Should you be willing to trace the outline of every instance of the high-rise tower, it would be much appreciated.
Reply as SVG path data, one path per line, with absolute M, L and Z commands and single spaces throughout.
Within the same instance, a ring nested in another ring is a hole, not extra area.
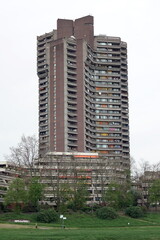
M 113 160 L 111 161 L 129 165 L 129 130 L 128 107 L 128 84 L 127 61 L 127 44 L 118 37 L 111 37 L 104 35 L 94 36 L 93 16 L 87 16 L 75 20 L 57 19 L 57 29 L 43 35 L 37 37 L 37 71 L 39 79 L 39 153 L 41 157 L 47 152 L 71 152 L 75 151 L 80 152 L 96 152 L 104 154 L 107 158 Z

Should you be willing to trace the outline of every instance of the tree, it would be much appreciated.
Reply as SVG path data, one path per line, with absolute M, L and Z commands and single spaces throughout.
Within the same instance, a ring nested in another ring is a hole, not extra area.
M 38 208 L 39 201 L 42 200 L 43 196 L 44 185 L 40 183 L 39 182 L 37 178 L 32 178 L 28 186 L 28 204 L 36 209 L 35 210 L 39 209 Z
M 109 207 L 103 207 L 96 210 L 96 216 L 101 219 L 114 219 L 118 217 L 118 215 L 113 208 Z
M 17 178 L 10 184 L 10 185 L 8 190 L 4 199 L 6 205 L 13 204 L 13 206 L 14 210 L 19 211 L 22 207 L 27 201 L 27 193 L 25 189 L 25 184 L 23 179 Z
M 107 185 L 108 187 L 109 176 L 111 172 L 109 169 L 110 169 L 109 162 L 106 158 L 101 156 L 97 159 L 96 160 L 93 164 L 91 163 L 93 169 L 92 174 L 92 185 L 94 186 L 97 200 L 100 202 L 98 203 L 104 205 L 106 204 L 106 200 L 105 196 Z
M 154 204 L 152 203 L 154 203 L 156 207 L 157 207 L 157 206 L 160 202 L 160 180 L 158 179 L 154 181 L 151 186 L 149 190 L 149 199 L 150 203 Z
M 130 188 L 130 185 L 126 183 L 121 184 L 115 183 L 111 183 L 110 185 L 109 183 L 108 189 L 106 191 L 106 200 L 109 206 L 114 207 L 116 209 L 122 209 L 127 207 L 131 205 L 133 205 L 134 197 L 132 192 Z
M 32 176 L 33 172 L 34 168 L 35 170 L 35 164 L 34 166 L 35 160 L 38 156 L 38 141 L 35 135 L 26 137 L 26 136 L 22 135 L 21 140 L 18 144 L 17 147 L 11 147 L 10 150 L 10 155 L 6 156 L 7 161 L 8 161 L 14 164 L 20 168 L 25 167 L 29 170 L 30 175 Z
M 72 198 L 69 204 L 69 207 L 73 209 L 74 211 L 79 210 L 81 210 L 85 205 L 87 197 L 89 194 L 87 190 L 86 184 L 84 183 L 80 183 L 76 185 L 76 189 L 72 191 Z

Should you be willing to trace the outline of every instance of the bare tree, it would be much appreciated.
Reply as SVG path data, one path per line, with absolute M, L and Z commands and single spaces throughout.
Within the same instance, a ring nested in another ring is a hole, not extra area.
M 10 150 L 11 153 L 5 157 L 7 161 L 8 161 L 20 168 L 24 167 L 28 169 L 30 173 L 31 177 L 35 167 L 34 162 L 35 164 L 35 160 L 38 156 L 38 141 L 35 135 L 31 136 L 27 136 L 27 138 L 24 134 L 21 138 L 21 140 L 18 144 L 17 147 L 11 147 Z
M 142 170 L 140 169 L 138 169 L 135 159 L 132 157 L 130 159 L 130 163 L 131 175 L 131 179 L 132 183 L 134 183 L 138 182 L 140 177 L 142 174 Z

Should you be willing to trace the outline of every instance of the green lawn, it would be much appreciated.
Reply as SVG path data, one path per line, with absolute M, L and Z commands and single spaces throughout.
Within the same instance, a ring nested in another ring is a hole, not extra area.
M 22 213 L 17 214 L 19 213 L 9 212 L 7 213 L 0 213 L 0 222 L 5 222 L 17 219 L 21 219 L 30 220 L 31 222 L 35 222 L 35 218 L 36 214 L 34 213 L 30 214 Z
M 65 226 L 68 228 L 95 228 L 116 227 L 128 227 L 128 222 L 130 227 L 131 226 L 149 226 L 160 225 L 160 214 L 147 214 L 146 217 L 139 219 L 135 219 L 125 216 L 120 216 L 116 219 L 112 220 L 104 220 L 98 219 L 95 215 L 91 215 L 83 213 L 79 214 L 77 213 L 74 213 L 70 214 L 64 214 L 67 218 L 65 221 Z M 10 213 L 6 213 L 4 214 L 0 214 L 0 221 L 1 223 L 5 222 L 9 222 L 10 223 L 15 219 L 23 219 L 30 220 L 31 224 L 35 224 L 36 222 L 35 214 L 25 214 L 21 213 L 21 214 Z M 60 227 L 61 225 L 61 221 L 59 218 L 59 223 L 45 224 L 47 226 L 56 227 Z M 45 225 L 43 224 L 37 223 L 40 225 Z
M 70 227 L 87 228 L 96 228 L 115 227 L 128 227 L 128 223 L 130 227 L 131 226 L 153 226 L 156 224 L 160 225 L 160 214 L 159 217 L 159 221 L 158 223 L 158 218 L 156 219 L 155 220 L 149 217 L 148 217 L 141 219 L 135 219 L 125 216 L 121 216 L 116 219 L 112 220 L 101 220 L 94 216 L 83 214 L 73 214 L 71 215 L 67 215 L 67 220 L 65 221 L 65 225 L 70 228 Z
M 67 218 L 65 222 L 66 229 L 61 229 L 61 222 L 49 224 L 38 224 L 39 228 L 35 229 L 33 225 L 30 229 L 16 229 L 12 228 L 8 229 L 4 229 L 2 224 L 0 227 L 0 239 L 5 240 L 68 240 L 129 240 L 160 240 L 160 214 L 147 214 L 144 218 L 138 219 L 134 219 L 124 216 L 120 216 L 119 218 L 112 220 L 101 220 L 92 215 L 82 214 L 73 214 L 69 215 L 65 215 Z M 28 214 L 22 214 L 18 215 L 12 214 L 0 214 L 0 221 L 4 223 L 11 222 L 7 220 L 16 219 L 31 219 L 31 225 L 35 224 L 34 215 Z M 40 229 L 40 226 L 51 227 L 48 229 Z
M 0 238 L 3 240 L 53 240 L 51 239 L 58 240 L 159 240 L 160 238 L 160 228 L 158 227 L 137 227 L 139 228 L 131 227 L 122 228 L 116 227 L 112 227 L 114 228 L 102 228 L 88 229 L 90 228 L 82 229 L 54 229 L 50 230 L 32 229 L 0 229 Z
M 151 222 L 155 224 L 156 224 L 160 225 L 160 213 L 148 213 L 143 219 L 146 221 Z

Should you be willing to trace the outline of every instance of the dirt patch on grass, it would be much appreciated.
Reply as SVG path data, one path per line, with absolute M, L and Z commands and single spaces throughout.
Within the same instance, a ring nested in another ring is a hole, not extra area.
M 37 227 L 33 225 L 26 225 L 14 224 L 0 223 L 0 228 L 7 228 L 16 229 L 29 228 L 34 229 Z M 52 227 L 48 227 L 38 226 L 38 229 L 52 229 Z

